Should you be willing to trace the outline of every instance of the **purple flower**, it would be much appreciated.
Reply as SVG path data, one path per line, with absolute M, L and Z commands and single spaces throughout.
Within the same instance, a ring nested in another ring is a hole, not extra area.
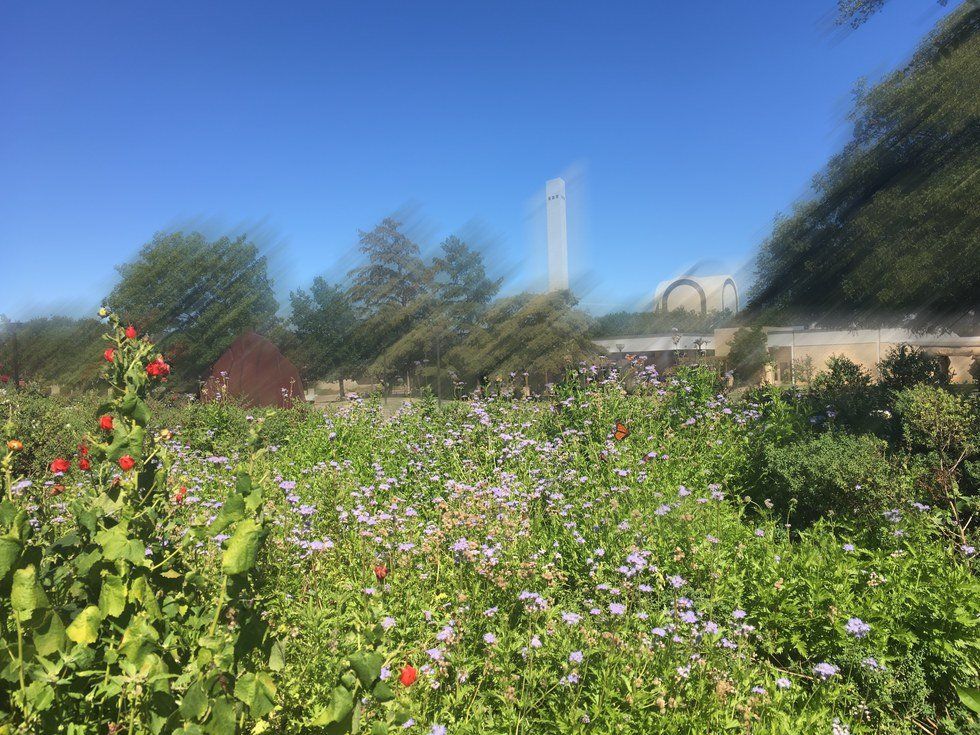
M 610 613 L 614 615 L 620 615 L 624 614 L 626 610 L 626 606 L 621 603 L 610 603 L 608 607 Z
M 850 634 L 857 638 L 864 638 L 870 631 L 872 627 L 857 617 L 851 617 L 845 625 L 845 630 Z
M 564 612 L 561 616 L 563 621 L 568 625 L 575 625 L 581 621 L 582 616 L 576 613 L 572 612 Z
M 785 677 L 777 678 L 775 683 L 777 688 L 785 690 L 785 689 L 789 689 L 792 685 L 791 681 Z
M 813 667 L 813 673 L 825 680 L 837 674 L 839 670 L 835 665 L 825 662 L 821 662 Z
M 584 658 L 584 655 L 582 651 L 573 651 L 569 656 L 569 662 L 578 664 L 582 662 Z

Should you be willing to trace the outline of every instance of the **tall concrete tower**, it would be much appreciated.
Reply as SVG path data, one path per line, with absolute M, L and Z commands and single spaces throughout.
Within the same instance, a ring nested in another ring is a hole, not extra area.
M 548 264 L 548 288 L 550 292 L 568 289 L 569 285 L 568 274 L 566 211 L 565 182 L 561 177 L 546 181 Z

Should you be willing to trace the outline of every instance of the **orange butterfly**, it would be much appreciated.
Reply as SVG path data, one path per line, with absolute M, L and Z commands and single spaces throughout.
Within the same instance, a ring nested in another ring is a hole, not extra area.
M 630 435 L 630 431 L 621 421 L 616 423 L 615 431 L 613 436 L 616 441 L 622 441 Z

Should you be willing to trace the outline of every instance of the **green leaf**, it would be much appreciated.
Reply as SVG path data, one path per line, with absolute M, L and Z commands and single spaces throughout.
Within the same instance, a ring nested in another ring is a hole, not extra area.
M 202 682 L 199 680 L 191 684 L 186 691 L 183 696 L 179 707 L 181 715 L 186 719 L 194 721 L 200 721 L 207 711 L 208 703 L 208 698 Z
M 122 614 L 126 604 L 126 587 L 125 583 L 121 577 L 114 575 L 109 575 L 103 579 L 98 606 L 103 617 L 116 617 Z
M 973 687 L 964 687 L 957 684 L 955 687 L 960 700 L 965 705 L 975 713 L 980 714 L 980 689 Z
M 66 636 L 64 625 L 57 613 L 51 612 L 45 622 L 44 627 L 36 632 L 33 637 L 35 647 L 39 656 L 44 657 L 50 656 L 56 652 L 63 649 Z
M 379 677 L 383 663 L 383 657 L 379 654 L 375 652 L 368 652 L 354 655 L 350 659 L 350 664 L 362 686 L 369 688 Z
M 225 573 L 231 575 L 241 574 L 250 570 L 255 564 L 263 530 L 254 519 L 248 518 L 238 524 L 233 535 L 229 540 L 222 559 L 222 568 Z
M 257 673 L 247 672 L 236 680 L 234 693 L 236 697 L 247 705 L 252 718 L 260 718 L 267 714 L 273 709 L 276 692 L 276 687 L 269 674 L 262 672 Z
M 91 605 L 82 610 L 66 630 L 66 634 L 72 641 L 84 645 L 89 645 L 95 642 L 98 637 L 98 630 L 102 620 L 100 611 L 97 606 Z
M 373 691 L 373 695 L 376 700 L 382 703 L 390 701 L 395 698 L 395 693 L 387 682 L 381 681 L 375 687 Z
M 388 735 L 388 728 L 386 723 L 379 720 L 377 720 L 372 723 L 370 733 L 371 731 L 371 735 Z
M 215 519 L 208 528 L 208 532 L 212 535 L 216 535 L 222 532 L 232 524 L 237 522 L 244 518 L 245 514 L 245 505 L 242 496 L 235 493 L 230 493 L 224 502 Z
M 21 542 L 12 534 L 8 534 L 0 537 L 0 580 L 5 579 L 10 571 L 16 563 L 21 551 Z
M 285 654 L 283 644 L 279 639 L 272 642 L 268 663 L 269 669 L 273 671 L 279 671 L 283 669 L 285 664 Z
M 350 691 L 339 685 L 332 690 L 329 704 L 325 707 L 318 707 L 308 725 L 315 727 L 321 727 L 341 722 L 350 715 L 353 709 L 353 697 Z
M 135 540 L 128 537 L 126 528 L 120 524 L 108 529 L 104 529 L 95 535 L 95 541 L 102 547 L 106 560 L 115 561 L 125 559 L 137 564 L 145 560 L 145 549 L 144 545 Z
M 29 619 L 36 609 L 47 606 L 47 600 L 36 579 L 36 571 L 32 564 L 24 568 L 16 570 L 13 575 L 11 590 L 11 604 L 21 621 Z

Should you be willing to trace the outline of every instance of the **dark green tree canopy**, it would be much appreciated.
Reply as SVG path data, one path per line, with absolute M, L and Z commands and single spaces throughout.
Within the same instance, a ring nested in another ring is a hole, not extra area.
M 910 323 L 919 328 L 950 327 L 961 332 L 975 331 L 980 300 L 980 154 L 980 97 L 977 93 L 980 63 L 980 8 L 971 4 L 954 11 L 922 44 L 909 63 L 872 88 L 858 91 L 853 138 L 814 181 L 813 197 L 797 206 L 791 216 L 779 219 L 757 258 L 757 283 L 750 300 L 750 311 L 768 318 L 813 321 L 823 324 L 853 324 Z
M 442 254 L 433 260 L 433 280 L 435 292 L 440 300 L 446 304 L 457 306 L 460 317 L 471 318 L 496 295 L 499 290 L 502 280 L 492 280 L 487 277 L 482 254 L 478 251 L 471 248 L 456 236 L 450 236 L 441 243 Z
M 106 300 L 109 307 L 150 335 L 174 361 L 174 374 L 182 384 L 189 385 L 205 374 L 211 365 L 237 336 L 248 329 L 263 331 L 274 324 L 277 306 L 265 258 L 256 246 L 243 236 L 233 240 L 226 236 L 209 242 L 201 233 L 157 234 L 140 252 L 134 260 L 119 267 L 121 280 Z

